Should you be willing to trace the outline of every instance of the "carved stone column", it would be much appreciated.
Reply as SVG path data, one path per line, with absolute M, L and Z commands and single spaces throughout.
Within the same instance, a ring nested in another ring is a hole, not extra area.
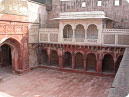
M 73 36 L 72 41 L 75 42 L 75 32 L 76 26 L 74 25 L 72 25 L 73 32 Z
M 76 55 L 72 54 L 72 69 L 75 69 L 75 56 Z
M 87 38 L 87 31 L 88 27 L 89 26 L 85 25 L 85 41 Z
M 102 74 L 102 66 L 103 56 L 101 52 L 99 52 L 99 55 L 97 59 L 97 73 Z
M 48 66 L 50 66 L 50 54 L 51 52 L 49 47 L 47 51 L 48 55 Z
M 61 55 L 59 55 L 59 68 L 62 69 L 63 67 L 63 56 Z
M 86 56 L 84 56 L 84 71 L 88 70 L 87 69 L 86 62 Z

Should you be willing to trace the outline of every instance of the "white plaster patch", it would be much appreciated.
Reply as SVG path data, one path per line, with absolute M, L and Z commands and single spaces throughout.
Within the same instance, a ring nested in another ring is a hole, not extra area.
M 129 97 L 129 93 L 128 95 L 125 97 Z M 128 1 L 129 1 L 129 0 L 128 0 Z
M 0 4 L 2 1 L 4 0 L 0 0 Z

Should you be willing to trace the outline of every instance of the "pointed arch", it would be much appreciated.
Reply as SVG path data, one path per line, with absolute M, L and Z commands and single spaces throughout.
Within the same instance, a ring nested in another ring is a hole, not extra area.
M 87 39 L 98 39 L 98 30 L 96 25 L 94 24 L 92 24 L 88 26 L 87 33 Z
M 75 33 L 75 38 L 85 38 L 85 30 L 83 25 L 80 24 L 76 26 Z
M 63 33 L 63 38 L 72 38 L 73 37 L 73 33 L 72 26 L 68 24 L 64 26 Z
M 75 59 L 75 68 L 78 69 L 83 69 L 84 67 L 84 63 L 83 59 L 84 61 L 83 54 L 79 52 L 77 54 L 76 52 Z
M 12 71 L 17 71 L 23 68 L 23 67 L 22 63 L 23 65 L 22 60 L 21 47 L 21 46 L 20 42 L 13 38 L 7 38 L 4 40 L 3 38 L 4 41 L 0 44 L 1 48 L 3 45 L 9 45 L 7 46 L 11 49 L 10 53 L 11 51 L 12 65 Z
M 63 65 L 64 67 L 71 68 L 72 66 L 72 56 L 70 52 L 65 52 L 63 58 Z
M 106 73 L 113 73 L 114 71 L 114 61 L 112 55 L 108 54 L 107 53 L 104 57 L 103 61 L 102 62 L 102 71 Z
M 53 50 L 52 52 L 51 50 L 50 59 L 50 65 L 53 66 L 57 66 L 58 68 L 59 62 L 59 58 L 57 52 Z
M 87 60 L 86 61 L 87 67 L 87 71 L 96 72 L 96 58 L 95 54 L 91 53 L 87 55 Z
M 41 64 L 44 65 L 48 65 L 48 58 L 47 51 L 43 49 L 41 52 Z

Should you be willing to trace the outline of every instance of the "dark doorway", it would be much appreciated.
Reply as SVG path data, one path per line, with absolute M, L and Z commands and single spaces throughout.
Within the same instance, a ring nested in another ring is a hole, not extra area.
M 12 59 L 11 50 L 10 46 L 9 46 L 5 44 L 1 46 L 0 51 L 0 66 L 3 67 L 11 66 L 12 64 Z
M 91 54 L 93 53 L 89 54 L 88 54 L 86 62 L 87 62 L 87 71 L 96 72 L 96 58 L 95 54 Z
M 50 65 L 53 66 L 58 66 L 59 62 L 58 55 L 56 51 L 52 51 L 50 55 Z
M 41 57 L 40 61 L 41 59 L 41 64 L 44 65 L 48 65 L 48 58 L 47 51 L 46 50 L 42 50 L 41 53 Z
M 116 64 L 116 73 L 118 71 L 121 61 L 123 57 L 123 55 L 122 55 L 118 57 Z
M 6 78 L 10 76 L 12 76 L 14 70 L 13 67 L 12 56 L 12 52 L 11 54 L 12 50 L 9 45 L 5 44 L 3 44 L 0 48 L 0 75 L 2 78 Z M 14 59 L 14 61 L 15 61 L 15 60 Z
M 71 53 L 67 52 L 66 51 L 63 57 L 63 66 L 69 68 L 73 67 L 72 66 L 72 57 Z
M 84 66 L 83 54 L 79 52 L 79 54 L 78 52 L 75 56 L 75 69 L 79 69 L 83 70 Z
M 105 73 L 113 73 L 114 71 L 114 62 L 113 58 L 110 54 L 106 54 L 104 57 L 102 64 L 102 71 Z

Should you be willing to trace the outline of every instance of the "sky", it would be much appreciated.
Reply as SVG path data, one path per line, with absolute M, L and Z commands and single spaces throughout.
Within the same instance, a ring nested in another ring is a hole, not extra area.
M 128 2 L 129 4 L 129 0 L 127 0 Z

